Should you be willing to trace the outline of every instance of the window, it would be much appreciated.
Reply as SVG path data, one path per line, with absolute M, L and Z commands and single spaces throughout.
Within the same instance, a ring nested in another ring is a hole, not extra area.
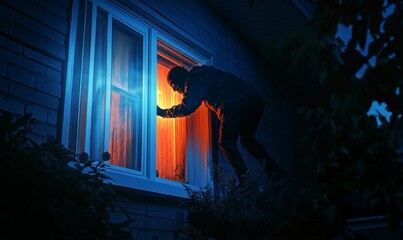
M 71 112 L 77 111 L 77 116 L 71 114 L 68 131 L 62 132 L 69 135 L 68 145 L 74 147 L 77 152 L 88 152 L 92 159 L 99 160 L 103 152 L 108 151 L 112 154 L 106 171 L 117 184 L 142 190 L 174 195 L 185 196 L 181 182 L 187 182 L 196 186 L 204 186 L 210 182 L 208 163 L 211 159 L 211 128 L 210 113 L 206 107 L 202 106 L 191 116 L 174 119 L 163 119 L 156 116 L 156 106 L 169 107 L 181 101 L 181 95 L 175 94 L 166 81 L 166 75 L 170 68 L 178 65 L 189 69 L 195 65 L 206 64 L 206 59 L 183 44 L 146 21 L 141 20 L 106 1 L 85 1 L 85 17 L 81 20 L 82 26 L 77 28 L 82 30 L 77 32 L 76 57 L 74 65 L 75 76 L 72 83 L 72 90 L 66 88 L 66 99 L 71 98 Z

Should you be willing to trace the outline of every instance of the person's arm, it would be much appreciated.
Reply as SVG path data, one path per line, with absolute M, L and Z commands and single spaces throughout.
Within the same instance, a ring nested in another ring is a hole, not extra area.
M 166 109 L 161 109 L 158 105 L 157 108 L 157 115 L 166 118 L 171 118 L 182 117 L 187 116 L 194 112 L 201 104 L 203 99 L 203 87 L 199 85 L 201 84 L 195 83 L 193 83 L 192 86 L 186 86 L 183 96 L 182 102 L 180 104 L 170 107 L 172 108 Z

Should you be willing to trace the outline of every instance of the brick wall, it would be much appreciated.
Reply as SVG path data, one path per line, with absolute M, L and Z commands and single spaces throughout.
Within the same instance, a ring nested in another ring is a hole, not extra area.
M 127 214 L 133 220 L 126 229 L 131 233 L 134 239 L 144 240 L 148 239 L 159 240 L 168 240 L 177 239 L 178 235 L 183 227 L 187 217 L 187 211 L 180 206 L 182 200 L 164 197 L 151 197 L 146 195 L 129 193 L 130 191 L 124 190 L 119 193 L 125 197 L 125 198 L 117 203 L 115 207 L 115 211 L 111 212 L 111 218 L 117 222 L 121 222 L 127 219 Z
M 33 127 L 33 138 L 41 143 L 48 135 L 58 136 L 59 113 L 62 96 L 64 69 L 66 57 L 66 39 L 68 26 L 69 0 L 55 0 L 51 1 L 35 0 L 2 0 L 0 4 L 0 102 L 0 108 L 19 115 L 31 112 L 37 121 Z

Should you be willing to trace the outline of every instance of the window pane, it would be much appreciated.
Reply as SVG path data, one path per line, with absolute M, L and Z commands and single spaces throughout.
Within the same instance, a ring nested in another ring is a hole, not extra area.
M 141 153 L 142 143 L 141 138 L 142 134 L 141 130 L 142 108 L 143 76 L 143 49 L 143 37 L 114 19 L 112 34 L 112 86 L 111 109 L 110 123 L 109 146 L 109 151 L 111 154 L 111 159 L 110 163 L 116 165 L 141 171 Z
M 112 55 L 113 72 L 112 85 L 139 97 L 141 96 L 143 89 L 142 68 L 143 70 L 143 45 L 143 37 L 126 26 L 116 21 L 113 22 L 113 37 L 112 41 L 113 45 L 113 57 Z
M 137 133 L 141 128 L 140 118 L 136 117 L 140 115 L 139 108 L 139 102 L 128 97 L 123 96 L 120 94 L 112 91 L 112 97 L 110 126 L 109 145 L 109 151 L 111 154 L 110 164 L 141 171 L 141 160 L 140 156 L 141 150 L 141 136 Z

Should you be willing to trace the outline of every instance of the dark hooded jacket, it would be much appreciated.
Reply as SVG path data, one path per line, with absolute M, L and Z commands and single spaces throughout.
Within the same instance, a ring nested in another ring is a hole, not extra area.
M 211 66 L 195 66 L 190 70 L 188 78 L 185 85 L 182 102 L 179 104 L 174 106 L 169 109 L 165 109 L 162 117 L 172 118 L 186 116 L 192 113 L 200 106 L 202 102 L 210 109 L 215 112 L 220 119 L 225 113 L 229 112 L 233 113 L 237 111 L 242 111 L 241 105 L 249 98 L 259 97 L 257 90 L 248 82 L 244 81 L 232 74 L 217 69 Z

